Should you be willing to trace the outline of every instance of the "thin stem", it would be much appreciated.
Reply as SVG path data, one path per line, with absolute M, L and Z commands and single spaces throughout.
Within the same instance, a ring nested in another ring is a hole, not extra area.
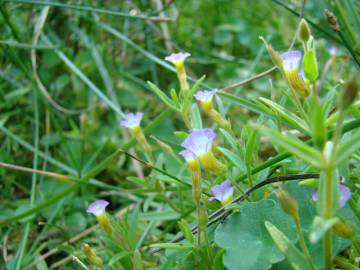
M 300 219 L 299 216 L 298 211 L 296 211 L 293 217 L 296 228 L 297 234 L 299 238 L 299 240 L 300 246 L 307 259 L 310 264 L 312 269 L 316 269 L 312 261 L 310 253 L 306 245 L 305 240 L 303 233 L 301 229 Z
M 200 221 L 201 215 L 200 202 L 197 202 L 196 205 L 197 209 L 198 223 L 198 227 L 200 227 Z M 201 244 L 201 230 L 198 230 L 197 245 L 200 252 Z
M 330 167 L 325 170 L 325 205 L 324 214 L 323 214 L 325 219 L 331 219 L 333 214 L 332 210 L 333 206 L 332 193 L 333 195 L 333 187 L 332 168 Z M 324 252 L 325 266 L 325 270 L 331 270 L 332 268 L 332 232 L 333 231 L 329 230 L 325 233 L 324 238 Z

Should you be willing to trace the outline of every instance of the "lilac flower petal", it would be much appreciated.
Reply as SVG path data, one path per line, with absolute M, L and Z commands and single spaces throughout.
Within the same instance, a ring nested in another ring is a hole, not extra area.
M 170 55 L 165 57 L 165 60 L 173 63 L 183 62 L 187 57 L 191 56 L 191 54 L 186 52 L 180 52 L 178 53 L 173 53 Z
M 184 150 L 178 153 L 183 156 L 186 161 L 191 161 L 196 159 L 196 157 L 194 153 L 189 150 Z
M 211 192 L 213 193 L 215 199 L 216 199 L 222 202 L 228 200 L 233 194 L 234 189 L 230 181 L 228 180 L 224 180 L 220 185 L 216 185 L 211 188 Z
M 337 51 L 337 48 L 335 46 L 331 46 L 328 50 L 328 52 L 332 55 L 336 55 Z
M 343 184 L 340 184 L 339 188 L 340 192 L 340 206 L 341 208 L 345 206 L 346 202 L 350 199 L 351 195 L 351 191 L 348 187 Z M 317 201 L 318 199 L 318 191 L 313 191 L 312 195 L 312 199 L 313 201 Z
M 127 113 L 124 117 L 124 119 L 120 121 L 120 125 L 130 129 L 135 127 L 139 126 L 143 116 L 143 113 L 139 112 L 135 113 Z
M 88 213 L 94 214 L 95 215 L 99 215 L 105 212 L 105 208 L 109 205 L 109 202 L 105 200 L 97 200 L 93 202 L 88 206 L 88 207 L 86 211 Z
M 218 90 L 218 89 L 214 88 L 216 89 L 209 90 L 199 91 L 195 94 L 194 93 L 194 98 L 198 100 L 198 101 L 205 102 L 211 101 Z
M 339 186 L 340 192 L 340 206 L 343 207 L 345 206 L 346 202 L 350 199 L 351 195 L 351 191 L 348 187 L 343 184 L 340 184 L 340 188 Z
M 283 61 L 283 66 L 285 70 L 293 70 L 298 68 L 300 64 L 302 56 L 302 55 L 301 51 L 289 51 L 284 53 L 283 54 L 282 52 L 281 57 Z
M 316 190 L 312 192 L 312 196 L 311 197 L 313 201 L 317 201 L 318 199 L 318 191 Z
M 201 155 L 205 154 L 210 150 L 212 143 L 216 136 L 216 135 L 213 130 L 209 128 L 204 128 L 206 129 L 195 129 L 191 130 L 189 136 L 185 139 L 181 145 L 182 146 L 193 153 L 197 156 L 199 157 Z

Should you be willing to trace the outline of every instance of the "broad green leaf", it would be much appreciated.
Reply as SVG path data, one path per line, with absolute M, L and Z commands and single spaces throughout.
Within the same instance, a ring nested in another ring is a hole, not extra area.
M 149 82 L 147 82 L 150 87 L 150 88 L 165 104 L 169 107 L 176 111 L 179 111 L 179 109 L 176 105 L 174 101 L 170 99 L 167 95 L 154 84 L 148 81 Z
M 224 270 L 223 262 L 223 258 L 224 250 L 222 249 L 218 251 L 215 256 L 213 264 L 213 270 Z
M 269 137 L 275 145 L 282 147 L 288 151 L 292 153 L 306 162 L 310 163 L 313 167 L 321 168 L 321 156 L 320 152 L 312 148 L 303 142 L 292 137 L 284 135 L 278 131 L 267 127 L 263 126 L 256 125 L 255 127 L 263 134 Z
M 360 130 L 359 130 L 353 134 L 348 138 L 339 144 L 336 155 L 335 165 L 338 165 L 344 161 L 348 158 L 355 152 L 360 149 Z
M 294 269 L 303 270 L 310 270 L 312 269 L 310 265 L 306 259 L 303 253 L 299 251 L 283 233 L 275 226 L 270 222 L 266 221 L 265 222 L 265 226 L 267 230 L 270 234 L 277 246 L 290 262 Z
M 251 270 L 255 269 L 260 270 L 270 268 L 272 264 L 282 261 L 284 258 L 283 254 L 278 250 L 270 236 L 267 232 L 263 222 L 270 221 L 278 227 L 282 228 L 285 234 L 294 242 L 296 237 L 291 220 L 282 210 L 276 202 L 271 200 L 263 200 L 253 203 L 248 203 L 241 208 L 240 212 L 232 215 L 221 224 L 217 228 L 215 232 L 215 243 L 226 250 L 223 258 L 225 266 L 230 270 L 240 269 L 245 270 Z

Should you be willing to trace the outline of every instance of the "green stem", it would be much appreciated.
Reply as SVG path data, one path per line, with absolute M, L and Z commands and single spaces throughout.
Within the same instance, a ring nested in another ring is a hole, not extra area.
M 333 204 L 332 197 L 333 191 L 333 187 L 332 168 L 330 167 L 325 170 L 325 201 L 324 218 L 327 219 L 331 219 L 333 214 L 332 209 Z M 325 266 L 325 270 L 331 270 L 332 268 L 332 232 L 333 231 L 329 230 L 325 233 L 324 238 L 324 252 Z
M 301 229 L 300 219 L 299 216 L 298 211 L 296 211 L 293 217 L 294 218 L 294 222 L 296 226 L 296 229 L 299 240 L 299 243 L 302 250 L 313 270 L 317 269 L 316 268 L 311 258 L 310 252 L 309 251 L 306 245 L 305 239 L 303 233 Z
M 200 221 L 201 215 L 200 202 L 197 202 L 196 205 L 197 209 L 198 223 L 198 229 L 199 227 L 198 231 L 197 246 L 199 250 L 200 253 L 201 249 L 201 236 Z
M 345 111 L 340 109 L 338 119 L 335 131 L 333 135 L 333 144 L 331 152 L 330 161 L 329 157 L 325 157 L 325 200 L 323 217 L 326 219 L 331 219 L 333 216 L 333 190 L 334 190 L 332 173 L 334 168 L 333 164 L 334 164 L 336 157 L 337 146 L 341 138 L 342 125 L 344 121 L 345 115 Z M 325 270 L 332 270 L 332 231 L 328 230 L 324 236 L 324 248 Z

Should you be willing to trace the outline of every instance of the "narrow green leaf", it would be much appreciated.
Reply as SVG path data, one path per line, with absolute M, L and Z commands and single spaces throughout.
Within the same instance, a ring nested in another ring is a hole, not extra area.
M 158 244 L 153 244 L 149 246 L 152 248 L 168 249 L 171 250 L 188 250 L 193 249 L 193 247 L 192 245 L 188 245 L 172 243 L 156 243 Z
M 239 144 L 236 140 L 229 132 L 224 129 L 220 128 L 219 131 L 222 133 L 225 138 L 225 139 L 229 144 L 232 148 L 233 150 L 238 151 L 239 151 L 240 144 L 239 146 Z
M 154 84 L 148 81 L 149 82 L 147 82 L 150 87 L 150 88 L 165 104 L 169 107 L 176 111 L 179 111 L 179 109 L 173 101 L 161 90 Z
M 237 167 L 241 170 L 244 171 L 246 170 L 245 166 L 244 161 L 240 159 L 238 155 L 237 155 L 225 148 L 219 147 L 218 148 L 225 156 L 226 157 Z
M 336 158 L 335 165 L 337 165 L 341 163 L 349 157 L 360 148 L 360 130 L 353 134 L 348 138 L 339 144 L 341 145 L 338 146 Z
M 123 117 L 124 115 L 122 111 L 93 83 L 75 64 L 61 51 L 59 49 L 55 49 L 54 51 L 61 60 L 79 77 L 96 95 L 105 103 L 117 113 L 121 116 Z M 44 35 L 42 36 L 46 44 L 53 46 L 52 42 Z
M 303 142 L 299 140 L 293 138 L 282 134 L 278 131 L 273 129 L 268 128 L 264 126 L 254 125 L 261 133 L 269 137 L 272 141 L 275 144 L 286 149 L 288 151 L 292 153 L 301 159 L 309 163 L 313 166 L 319 168 L 321 167 L 321 156 L 320 152 L 312 148 Z
M 202 129 L 202 120 L 201 116 L 200 111 L 196 103 L 193 103 L 191 107 L 190 116 L 193 129 L 194 128 Z
M 202 83 L 206 76 L 204 74 L 200 79 L 196 81 L 196 82 L 192 88 L 187 94 L 182 110 L 183 112 L 187 112 L 188 108 L 191 103 L 193 96 L 199 87 Z
M 299 251 L 284 234 L 271 223 L 267 221 L 265 221 L 265 226 L 275 243 L 279 249 L 287 258 L 293 267 L 295 269 L 308 270 L 312 270 L 311 266 L 306 259 L 302 252 Z
M 309 134 L 310 133 L 306 125 L 305 121 L 300 118 L 293 113 L 286 109 L 280 105 L 268 99 L 261 97 L 260 96 L 259 100 L 264 103 L 268 106 L 275 112 L 276 112 L 278 116 L 280 116 L 282 120 L 283 120 L 292 126 L 297 128 L 307 134 Z

